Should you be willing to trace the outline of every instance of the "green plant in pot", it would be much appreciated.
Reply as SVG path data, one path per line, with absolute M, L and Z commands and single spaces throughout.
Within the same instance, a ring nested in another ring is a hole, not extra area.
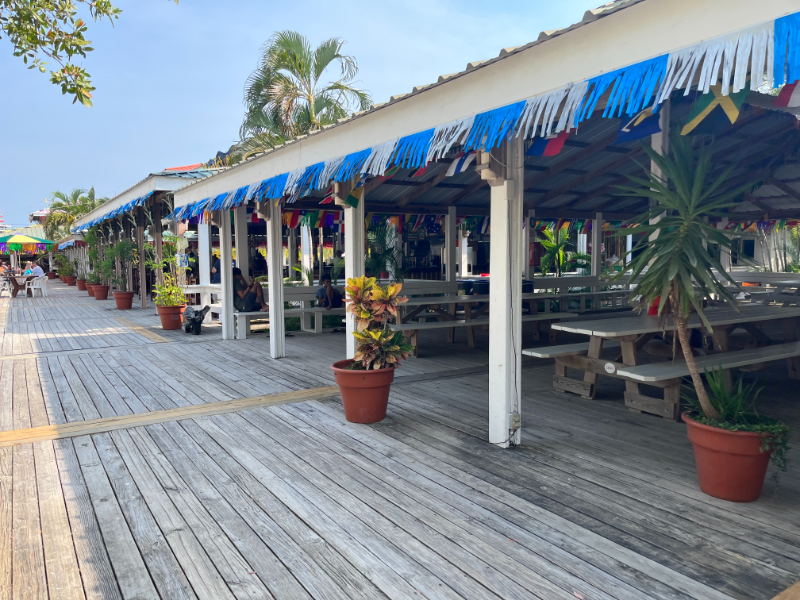
M 65 282 L 70 286 L 76 285 L 77 278 L 75 273 L 75 269 L 72 263 L 67 259 L 59 269 L 59 273 Z
M 127 310 L 132 308 L 132 302 L 134 294 L 128 287 L 128 279 L 127 275 L 129 266 L 133 263 L 137 252 L 136 244 L 129 240 L 121 240 L 110 249 L 109 258 L 115 262 L 119 262 L 120 268 L 119 272 L 114 271 L 111 280 L 117 291 L 113 292 L 117 308 L 120 310 Z
M 664 176 L 660 177 L 645 169 L 646 179 L 630 177 L 634 185 L 620 187 L 626 195 L 648 198 L 655 206 L 632 221 L 639 224 L 615 235 L 643 234 L 617 277 L 629 273 L 637 285 L 632 295 L 639 296 L 644 306 L 655 306 L 664 323 L 674 327 L 692 381 L 693 409 L 682 414 L 694 449 L 701 490 L 710 495 L 732 501 L 755 501 L 760 495 L 770 456 L 774 457 L 779 467 L 785 467 L 785 443 L 787 436 L 786 426 L 757 413 L 752 407 L 756 394 L 752 385 L 726 389 L 724 372 L 706 374 L 708 390 L 698 369 L 690 344 L 689 323 L 694 313 L 708 332 L 713 331 L 704 310 L 704 300 L 713 294 L 735 307 L 736 302 L 717 274 L 734 283 L 719 262 L 703 245 L 715 244 L 720 248 L 731 248 L 732 240 L 706 220 L 721 217 L 724 210 L 734 205 L 732 201 L 756 185 L 755 180 L 731 189 L 728 185 L 736 165 L 723 168 L 714 163 L 712 147 L 706 145 L 695 148 L 689 138 L 672 135 L 670 154 L 663 157 L 645 145 L 645 150 Z
M 183 311 L 186 307 L 186 299 L 182 287 L 178 284 L 176 275 L 172 273 L 164 273 L 164 284 L 155 286 L 155 305 L 161 321 L 163 329 L 167 330 L 180 329 L 182 322 L 182 315 Z
M 114 275 L 114 271 L 115 261 L 108 251 L 105 258 L 101 261 L 98 261 L 95 266 L 95 274 L 99 280 L 98 283 L 93 285 L 93 295 L 96 300 L 107 300 L 110 287 L 110 283 Z
M 86 273 L 86 289 L 89 296 L 94 297 L 94 286 L 100 284 L 101 282 L 99 275 L 93 272 Z
M 346 417 L 348 421 L 359 423 L 373 423 L 381 421 L 386 415 L 390 387 L 394 377 L 394 370 L 414 349 L 406 342 L 402 332 L 393 332 L 388 325 L 391 318 L 396 319 L 400 305 L 408 300 L 398 296 L 403 284 L 380 286 L 373 277 L 348 278 L 346 289 L 347 310 L 355 320 L 357 329 L 353 333 L 358 343 L 354 358 L 336 362 L 331 366 L 340 389 Z
M 87 291 L 86 284 L 86 278 L 87 276 L 85 268 L 83 264 L 76 261 L 77 265 L 77 278 L 76 283 L 79 291 Z

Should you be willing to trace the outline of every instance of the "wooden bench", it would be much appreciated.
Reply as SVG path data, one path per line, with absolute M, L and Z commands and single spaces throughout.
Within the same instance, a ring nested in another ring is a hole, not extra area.
M 547 346 L 540 348 L 523 349 L 521 354 L 538 358 L 554 358 L 564 356 L 576 355 L 588 352 L 590 344 L 587 342 L 583 343 L 566 344 L 555 346 Z M 618 347 L 620 347 L 620 342 L 616 340 L 607 340 L 604 344 L 604 349 Z
M 775 345 L 707 355 L 695 358 L 695 362 L 700 372 L 734 368 L 792 358 L 800 355 L 800 342 L 790 342 Z M 690 375 L 685 360 L 670 361 L 617 368 L 617 374 L 643 383 L 659 382 L 677 379 Z
M 466 319 L 444 320 L 429 322 L 397 324 L 390 325 L 391 330 L 404 332 L 405 337 L 410 337 L 412 346 L 414 347 L 414 356 L 418 357 L 418 331 L 422 330 L 445 329 L 453 329 L 457 327 L 466 327 L 489 326 L 489 318 L 478 318 L 476 319 Z M 561 319 L 572 319 L 578 316 L 574 313 L 538 313 L 522 315 L 521 322 L 532 322 L 536 323 L 557 321 Z M 468 339 L 470 347 L 474 347 L 474 339 Z

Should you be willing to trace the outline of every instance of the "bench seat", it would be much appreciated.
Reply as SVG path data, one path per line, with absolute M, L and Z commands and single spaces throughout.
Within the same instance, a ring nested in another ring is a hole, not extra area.
M 708 355 L 696 358 L 695 361 L 700 372 L 708 370 L 717 370 L 721 367 L 727 369 L 768 362 L 800 356 L 800 341 L 762 347 Z M 625 367 L 617 369 L 617 374 L 642 383 L 666 381 L 690 375 L 685 361 L 677 360 L 669 362 L 652 363 L 644 365 Z
M 538 348 L 523 349 L 521 354 L 539 358 L 553 358 L 562 356 L 575 355 L 588 352 L 590 343 L 581 343 L 567 344 L 555 346 L 549 346 Z M 603 349 L 612 348 L 620 347 L 620 342 L 616 340 L 604 340 L 603 345 Z

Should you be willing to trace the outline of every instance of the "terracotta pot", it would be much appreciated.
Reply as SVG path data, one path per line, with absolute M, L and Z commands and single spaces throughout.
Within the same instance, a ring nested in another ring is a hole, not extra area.
M 156 308 L 161 320 L 163 330 L 173 330 L 180 329 L 182 325 L 182 314 L 186 307 L 185 305 L 179 306 L 156 306 Z
M 688 412 L 684 412 L 682 416 L 687 425 L 688 436 L 693 445 L 700 487 L 703 492 L 714 497 L 735 502 L 751 502 L 759 499 L 772 451 L 760 452 L 763 434 L 754 432 L 736 432 L 709 426 L 696 422 L 690 417 Z
M 93 289 L 95 284 L 86 283 L 86 287 L 88 294 L 90 297 L 94 297 L 94 293 Z
M 117 310 L 127 310 L 132 308 L 132 302 L 134 294 L 133 292 L 112 292 L 116 303 Z
M 368 424 L 379 422 L 385 418 L 387 409 L 390 388 L 394 378 L 395 367 L 376 370 L 350 370 L 345 368 L 354 362 L 351 358 L 333 363 L 331 367 L 335 374 L 335 380 L 340 389 L 346 419 L 350 422 Z
M 56 273 L 51 271 L 46 274 L 49 281 L 50 280 L 54 280 L 56 277 Z
M 75 286 L 77 281 L 77 276 L 65 276 L 65 280 L 68 286 Z
M 110 286 L 106 285 L 94 284 L 93 287 L 93 295 L 96 300 L 107 300 Z
M 63 275 L 59 275 L 58 277 L 61 282 L 64 283 L 65 283 L 65 279 Z
M 86 280 L 84 279 L 78 279 L 76 282 L 78 290 L 81 291 L 86 291 Z

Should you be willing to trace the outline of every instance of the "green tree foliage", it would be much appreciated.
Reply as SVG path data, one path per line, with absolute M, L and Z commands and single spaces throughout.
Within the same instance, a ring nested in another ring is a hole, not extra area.
M 0 0 L 0 37 L 5 36 L 13 46 L 13 55 L 22 58 L 29 69 L 36 69 L 45 74 L 47 64 L 42 57 L 49 59 L 59 67 L 50 72 L 52 84 L 61 86 L 62 94 L 73 96 L 73 103 L 78 102 L 88 107 L 92 106 L 91 93 L 95 88 L 91 85 L 90 74 L 75 62 L 86 57 L 93 49 L 90 41 L 85 38 L 88 28 L 86 21 L 78 15 L 79 9 L 95 22 L 106 18 L 113 23 L 122 11 L 113 5 L 110 0 Z
M 694 148 L 690 138 L 674 135 L 670 138 L 670 155 L 662 156 L 646 145 L 644 149 L 663 174 L 663 178 L 645 169 L 646 179 L 630 177 L 635 186 L 620 186 L 625 195 L 648 198 L 655 201 L 656 206 L 634 220 L 640 225 L 625 230 L 624 235 L 644 234 L 631 253 L 631 259 L 619 275 L 630 273 L 637 284 L 635 292 L 647 306 L 657 301 L 659 315 L 671 311 L 680 343 L 702 411 L 707 418 L 720 419 L 720 412 L 710 401 L 694 359 L 689 341 L 687 322 L 691 312 L 696 312 L 710 332 L 711 328 L 703 309 L 703 300 L 713 293 L 734 306 L 735 301 L 723 282 L 718 279 L 717 273 L 734 283 L 719 262 L 704 246 L 704 242 L 730 249 L 733 241 L 703 217 L 709 217 L 712 221 L 722 216 L 727 208 L 734 206 L 734 200 L 754 187 L 759 181 L 751 181 L 735 187 L 726 186 L 737 166 L 733 163 L 724 168 L 714 163 L 712 147 L 707 145 Z M 652 221 L 663 214 L 657 222 Z
M 249 77 L 245 85 L 244 100 L 246 111 L 240 130 L 240 150 L 244 159 L 255 153 L 262 152 L 295 137 L 334 123 L 354 111 L 369 109 L 371 102 L 370 94 L 353 86 L 359 68 L 354 57 L 342 54 L 343 40 L 332 37 L 313 49 L 308 39 L 295 31 L 282 31 L 274 34 L 265 45 L 257 68 Z M 339 67 L 338 77 L 331 81 L 326 75 L 330 67 Z
M 96 197 L 95 191 L 93 187 L 87 190 L 80 188 L 75 188 L 69 193 L 57 191 L 51 195 L 50 213 L 44 223 L 45 233 L 48 239 L 57 240 L 68 233 L 70 228 L 77 219 L 90 212 L 107 201 L 108 197 Z

